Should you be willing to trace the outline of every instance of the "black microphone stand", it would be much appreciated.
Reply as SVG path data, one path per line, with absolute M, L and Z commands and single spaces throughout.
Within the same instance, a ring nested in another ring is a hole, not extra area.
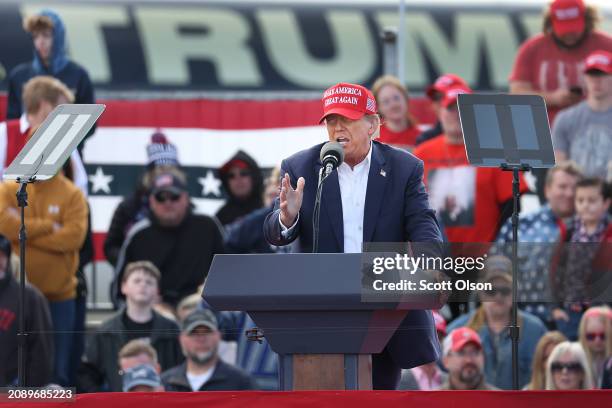
M 332 171 L 333 171 L 334 167 L 331 163 L 327 163 L 325 166 L 320 169 L 319 173 L 319 177 L 315 201 L 313 212 L 313 242 L 312 253 L 318 253 L 319 230 L 320 210 L 322 195 L 322 189 L 324 181 L 328 178 Z
M 532 168 L 528 164 L 514 165 L 503 163 L 500 166 L 503 171 L 512 171 L 513 175 L 512 189 L 513 193 L 512 233 L 512 299 L 511 322 L 509 327 L 512 346 L 512 378 L 513 390 L 518 390 L 519 383 L 518 362 L 518 348 L 520 336 L 520 328 L 518 325 L 518 306 L 517 302 L 518 290 L 517 274 L 518 270 L 518 225 L 519 227 L 518 207 L 520 198 L 519 171 L 528 171 Z
M 18 207 L 21 208 L 21 224 L 19 232 L 20 256 L 20 273 L 19 302 L 18 306 L 19 322 L 18 332 L 17 336 L 18 340 L 18 387 L 25 387 L 25 371 L 26 347 L 27 334 L 25 331 L 25 283 L 26 279 L 25 272 L 25 250 L 27 238 L 25 224 L 25 208 L 28 204 L 27 202 L 28 198 L 26 189 L 28 184 L 35 182 L 35 176 L 31 176 L 25 180 L 20 178 L 16 180 L 20 185 L 19 189 L 16 194 Z

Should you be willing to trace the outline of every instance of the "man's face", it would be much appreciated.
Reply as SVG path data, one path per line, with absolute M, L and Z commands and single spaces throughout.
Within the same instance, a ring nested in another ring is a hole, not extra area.
M 329 138 L 330 141 L 334 141 L 340 143 L 344 150 L 344 159 L 346 163 L 352 166 L 360 163 L 369 153 L 371 137 L 375 131 L 373 123 L 364 117 L 357 120 L 353 120 L 337 114 L 330 114 L 325 120 Z
M 151 194 L 149 202 L 151 210 L 162 226 L 176 226 L 180 224 L 186 216 L 189 205 L 189 201 L 188 194 L 185 192 L 178 194 L 168 191 L 162 191 L 155 194 Z
M 241 200 L 246 199 L 251 195 L 253 187 L 253 180 L 251 172 L 249 169 L 234 166 L 229 169 L 227 174 L 228 182 L 228 186 L 230 191 L 232 195 Z
M 576 177 L 561 170 L 556 170 L 553 175 L 551 182 L 545 186 L 545 195 L 553 212 L 560 217 L 566 217 L 571 216 L 574 212 L 574 202 L 575 190 L 577 181 Z
M 143 352 L 143 353 L 139 354 L 135 356 L 121 358 L 119 362 L 121 372 L 124 372 L 129 369 L 136 366 L 146 364 L 150 365 L 157 368 L 159 371 L 159 364 L 155 363 L 149 354 Z
M 443 131 L 446 136 L 458 144 L 463 143 L 462 133 L 457 105 L 456 103 L 455 103 L 448 106 L 447 108 L 441 107 L 439 111 L 439 116 Z
M 612 75 L 604 73 L 600 71 L 593 71 L 586 74 L 585 77 L 586 86 L 587 90 L 588 98 L 596 101 L 600 101 L 605 100 L 612 97 Z
M 53 33 L 51 29 L 46 29 L 37 31 L 33 35 L 33 40 L 34 46 L 38 54 L 42 60 L 46 61 L 50 58 L 52 50 L 53 42 Z
M 481 294 L 481 299 L 483 303 L 483 306 L 491 315 L 500 317 L 509 316 L 512 304 L 511 290 L 512 290 L 511 282 L 501 277 L 497 277 L 490 280 L 494 290 L 490 293 L 484 290 Z
M 190 333 L 181 333 L 180 337 L 180 341 L 183 352 L 186 357 L 198 365 L 204 365 L 216 357 L 218 347 L 220 340 L 220 332 L 217 330 L 213 330 L 208 327 L 202 325 L 197 327 Z
M 158 293 L 158 285 L 155 278 L 143 270 L 136 270 L 130 274 L 128 278 L 122 283 L 121 290 L 128 300 L 140 305 L 149 305 L 153 303 Z
M 448 370 L 451 377 L 454 381 L 458 381 L 466 385 L 477 386 L 481 379 L 483 374 L 484 364 L 484 355 L 481 348 L 477 345 L 473 343 L 468 343 L 457 352 L 451 351 L 444 358 L 444 364 Z
M 5 253 L 0 251 L 0 279 L 3 279 L 6 275 L 7 270 L 8 266 L 8 258 Z

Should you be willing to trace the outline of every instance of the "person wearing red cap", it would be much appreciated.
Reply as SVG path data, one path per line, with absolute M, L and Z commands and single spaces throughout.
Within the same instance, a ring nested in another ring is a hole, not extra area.
M 344 151 L 344 162 L 326 180 L 323 188 L 319 227 L 319 253 L 361 252 L 363 242 L 441 242 L 441 236 L 434 212 L 429 207 L 427 194 L 422 181 L 423 169 L 422 162 L 409 153 L 373 140 L 377 135 L 380 124 L 374 95 L 362 85 L 340 83 L 327 89 L 322 97 L 323 113 L 320 122 L 325 124 L 329 139 L 340 144 Z M 294 154 L 281 163 L 282 189 L 273 211 L 266 219 L 264 227 L 265 236 L 270 245 L 285 246 L 300 237 L 295 249 L 301 252 L 313 252 L 313 211 L 319 176 L 322 165 L 319 157 L 323 143 Z M 383 351 L 372 358 L 373 385 L 374 389 L 395 389 L 400 377 L 401 368 L 409 368 L 438 360 L 440 349 L 430 311 L 414 310 L 408 314 Z
M 554 0 L 545 14 L 543 32 L 527 40 L 519 49 L 510 78 L 510 92 L 519 94 L 534 93 L 540 94 L 545 98 L 551 123 L 559 110 L 582 100 L 582 87 L 583 83 L 582 66 L 585 58 L 595 50 L 603 50 L 612 51 L 612 36 L 595 29 L 599 18 L 595 8 L 584 4 L 583 0 Z
M 377 79 L 372 86 L 372 92 L 376 100 L 383 123 L 380 128 L 380 134 L 379 141 L 385 143 L 393 145 L 399 148 L 406 148 L 411 150 L 415 145 L 416 139 L 420 132 L 418 127 L 416 118 L 409 112 L 409 93 L 407 88 L 403 85 L 399 79 L 391 75 L 386 75 Z
M 439 119 L 440 109 L 441 108 L 440 103 L 447 89 L 456 86 L 461 86 L 468 87 L 468 85 L 462 78 L 455 74 L 449 73 L 442 75 L 436 79 L 436 81 L 426 89 L 426 94 L 431 103 L 431 106 L 438 120 L 433 127 L 422 132 L 416 139 L 416 145 L 419 145 L 424 142 L 440 135 L 443 133 L 442 126 Z
M 601 50 L 596 50 L 585 59 L 584 64 L 585 81 L 587 94 L 586 100 L 559 113 L 556 118 L 552 127 L 553 141 L 557 161 L 561 162 L 569 159 L 577 163 L 582 169 L 585 176 L 590 177 L 598 177 L 605 180 L 612 174 L 612 52 Z
M 448 370 L 448 380 L 441 387 L 442 390 L 497 390 L 499 389 L 489 384 L 485 381 L 484 370 L 484 362 L 485 358 L 481 340 L 478 334 L 473 330 L 467 327 L 462 327 L 452 331 L 445 339 L 443 343 L 443 364 Z
M 510 216 L 512 207 L 511 174 L 495 168 L 475 167 L 468 164 L 456 101 L 459 94 L 472 92 L 470 88 L 464 85 L 456 85 L 447 89 L 440 101 L 439 115 L 444 133 L 441 137 L 434 138 L 420 145 L 413 151 L 414 155 L 424 161 L 425 171 L 431 206 L 437 210 L 450 242 L 489 242 L 493 240 L 504 221 Z M 527 190 L 526 184 L 522 183 L 521 193 Z

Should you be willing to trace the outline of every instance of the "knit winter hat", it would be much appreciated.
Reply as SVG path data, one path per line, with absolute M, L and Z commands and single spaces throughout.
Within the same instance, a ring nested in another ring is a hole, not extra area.
M 147 166 L 151 168 L 164 165 L 170 165 L 177 166 L 179 165 L 177 149 L 175 145 L 168 142 L 168 140 L 164 134 L 158 129 L 151 137 L 151 143 L 146 147 L 148 159 Z

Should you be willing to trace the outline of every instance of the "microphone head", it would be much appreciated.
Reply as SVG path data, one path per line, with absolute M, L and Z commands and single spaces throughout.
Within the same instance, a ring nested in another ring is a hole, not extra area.
M 344 151 L 342 146 L 340 143 L 331 141 L 324 144 L 321 149 L 320 154 L 320 159 L 322 163 L 325 161 L 326 156 L 333 156 L 337 161 L 337 167 L 343 162 L 344 158 Z

